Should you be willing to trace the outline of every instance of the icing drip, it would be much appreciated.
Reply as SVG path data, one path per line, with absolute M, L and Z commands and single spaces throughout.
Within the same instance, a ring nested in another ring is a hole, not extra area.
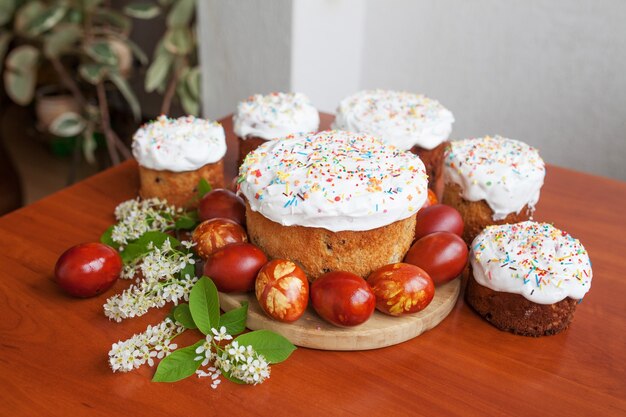
M 492 210 L 494 220 L 501 220 L 511 213 L 519 213 L 526 204 L 532 211 L 538 202 L 545 175 L 545 168 L 544 163 L 536 149 L 522 142 L 498 136 L 488 137 L 469 139 L 450 142 L 444 158 L 444 178 L 447 183 L 456 183 L 461 187 L 463 198 L 469 201 L 476 201 L 485 200 Z
M 140 165 L 155 170 L 167 170 L 175 172 L 190 171 L 198 169 L 207 164 L 219 161 L 224 155 L 226 151 L 225 135 L 222 127 L 219 123 L 189 116 L 172 119 L 162 115 L 154 121 L 145 124 L 138 129 L 133 138 L 132 149 L 133 155 Z
M 253 136 L 268 140 L 302 132 L 316 132 L 319 127 L 319 114 L 307 96 L 301 93 L 272 93 L 267 95 L 254 95 L 239 103 L 235 114 L 233 118 L 235 134 L 243 139 Z

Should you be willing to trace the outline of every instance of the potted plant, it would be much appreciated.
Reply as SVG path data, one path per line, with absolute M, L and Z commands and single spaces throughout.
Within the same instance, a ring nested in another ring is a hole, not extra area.
M 56 76 L 52 99 L 64 106 L 60 109 L 55 105 L 45 105 L 50 96 L 42 89 L 38 114 L 42 126 L 46 127 L 52 134 L 63 137 L 77 136 L 86 159 L 93 162 L 96 143 L 94 132 L 100 132 L 104 135 L 110 161 L 115 164 L 130 156 L 129 149 L 111 127 L 107 89 L 113 86 L 124 97 L 136 121 L 140 119 L 140 106 L 126 78 L 128 74 L 129 51 L 141 64 L 147 64 L 148 58 L 128 37 L 132 23 L 130 16 L 113 10 L 100 0 L 59 0 L 51 1 L 29 0 L 0 0 L 0 59 L 6 93 L 16 104 L 29 105 L 35 97 L 38 78 L 42 68 L 51 68 Z M 127 7 L 129 14 L 151 18 L 159 9 L 149 5 L 136 5 Z
M 0 0 L 0 66 L 7 95 L 18 105 L 29 105 L 36 96 L 37 125 L 58 137 L 76 137 L 86 160 L 93 163 L 98 133 L 103 136 L 111 163 L 115 164 L 131 156 L 128 147 L 112 127 L 109 106 L 112 92 L 116 92 L 123 97 L 136 122 L 141 118 L 140 105 L 127 80 L 134 60 L 141 65 L 148 65 L 149 59 L 141 49 L 129 39 L 133 19 L 151 19 L 162 13 L 166 14 L 166 31 L 155 50 L 145 78 L 145 90 L 163 93 L 162 114 L 168 114 L 173 101 L 177 98 L 186 113 L 198 115 L 199 111 L 200 75 L 197 60 L 194 14 L 196 0 L 160 0 L 155 3 L 131 3 L 121 11 L 112 10 L 108 2 L 100 0 Z M 53 82 L 42 86 L 42 69 L 51 69 L 55 76 Z

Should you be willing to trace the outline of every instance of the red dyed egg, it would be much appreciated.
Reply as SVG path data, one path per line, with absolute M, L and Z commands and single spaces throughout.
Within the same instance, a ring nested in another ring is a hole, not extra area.
M 73 296 L 84 298 L 94 296 L 110 288 L 118 278 L 121 272 L 123 264 L 119 252 L 105 244 L 95 242 L 81 244 L 71 247 L 60 256 L 55 267 L 55 281 L 64 291 Z
M 267 261 L 266 255 L 255 245 L 248 243 L 235 243 L 223 247 L 212 253 L 206 260 L 204 266 L 204 274 L 213 280 L 218 290 L 225 292 L 242 292 L 253 291 L 256 277 L 259 271 Z
M 200 201 L 198 209 L 198 213 L 201 220 L 207 220 L 215 218 L 228 218 L 242 225 L 245 225 L 245 204 L 242 198 L 238 196 L 232 191 L 225 189 L 215 189 L 204 196 Z
M 325 320 L 337 326 L 355 326 L 363 323 L 369 319 L 373 312 L 376 304 L 376 299 L 367 282 L 360 277 L 352 273 L 339 271 L 335 271 L 324 274 L 311 284 L 311 303 L 316 312 Z
M 415 239 L 419 239 L 429 234 L 442 231 L 449 232 L 462 236 L 464 225 L 463 219 L 458 211 L 454 208 L 450 206 L 442 204 L 436 204 L 422 209 L 417 213 L 416 222 L 416 234 Z
M 464 241 L 457 235 L 449 232 L 436 232 L 423 237 L 414 243 L 409 250 L 403 262 L 415 265 L 423 269 L 432 279 L 436 286 L 443 284 L 459 276 L 465 267 L 468 259 L 468 248 Z
M 294 263 L 290 261 L 281 259 L 277 259 L 269 262 L 261 268 L 257 276 L 255 286 L 255 293 L 261 307 L 267 315 L 276 320 L 283 322 L 292 322 L 300 318 L 307 308 L 309 296 L 309 284 L 306 275 L 302 269 Z
M 396 316 L 415 313 L 420 311 L 427 307 L 433 299 L 435 289 L 433 281 L 427 273 L 422 269 L 414 265 L 405 263 L 397 263 L 384 266 L 374 271 L 368 276 L 367 281 L 376 297 L 376 308 L 383 313 Z

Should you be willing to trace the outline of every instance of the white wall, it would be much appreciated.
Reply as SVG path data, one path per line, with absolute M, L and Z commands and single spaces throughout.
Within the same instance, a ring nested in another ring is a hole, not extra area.
M 238 102 L 254 93 L 266 93 L 288 89 L 291 78 L 291 44 L 292 0 L 198 0 L 198 24 L 203 81 L 203 112 L 206 117 L 217 119 L 233 112 Z
M 465 0 L 368 0 L 361 82 L 363 88 L 379 87 L 422 92 L 438 99 L 455 113 L 456 121 L 453 131 L 454 138 L 497 133 L 520 139 L 538 147 L 547 162 L 626 180 L 626 2 L 619 0 L 537 0 L 531 1 Z
M 205 114 L 215 118 L 231 113 L 239 100 L 257 92 L 296 90 L 308 94 L 322 111 L 333 111 L 341 97 L 360 89 L 377 87 L 421 92 L 439 100 L 455 114 L 454 138 L 498 133 L 525 141 L 538 147 L 546 162 L 626 180 L 626 2 L 619 0 L 471 0 L 200 0 L 202 46 L 203 50 Z
M 307 94 L 318 109 L 327 112 L 334 112 L 339 102 L 343 97 L 361 89 L 362 55 L 365 33 L 364 29 L 367 3 L 362 0 L 294 0 L 293 7 L 291 74 L 290 90 Z

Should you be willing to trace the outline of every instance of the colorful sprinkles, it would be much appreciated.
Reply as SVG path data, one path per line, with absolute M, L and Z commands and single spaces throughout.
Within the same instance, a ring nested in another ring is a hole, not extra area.
M 497 291 L 504 291 L 522 294 L 532 301 L 544 304 L 549 304 L 560 301 L 567 296 L 577 299 L 581 299 L 590 288 L 592 277 L 591 264 L 586 250 L 578 240 L 549 224 L 529 221 L 515 224 L 489 226 L 473 241 L 470 257 L 474 271 L 479 271 L 473 275 L 479 283 Z M 484 283 L 479 280 L 481 270 L 487 277 Z
M 338 108 L 334 128 L 348 130 L 375 135 L 387 142 L 402 149 L 407 150 L 416 145 L 431 149 L 449 137 L 454 119 L 452 113 L 440 104 L 437 100 L 431 99 L 423 95 L 406 92 L 377 89 L 361 91 L 342 100 Z
M 286 135 L 296 133 L 317 131 L 319 124 L 319 114 L 307 96 L 301 93 L 290 93 L 274 92 L 266 95 L 256 94 L 239 103 L 234 118 L 234 131 L 238 136 L 243 138 L 249 135 L 261 137 L 267 139 L 274 139 L 276 134 Z
M 285 224 L 296 224 L 342 230 L 364 230 L 382 226 L 410 216 L 418 210 L 426 199 L 427 191 L 427 179 L 422 162 L 414 155 L 384 144 L 374 137 L 339 131 L 326 131 L 311 135 L 292 136 L 266 143 L 248 155 L 240 168 L 240 188 L 252 207 L 272 220 Z
M 448 168 L 455 171 L 460 175 L 467 178 L 473 178 L 489 187 L 493 185 L 506 185 L 511 178 L 511 174 L 518 178 L 530 178 L 536 172 L 545 173 L 544 162 L 536 149 L 520 141 L 503 137 L 498 135 L 479 138 L 473 138 L 450 142 L 445 154 L 444 165 Z M 501 167 L 506 167 L 510 174 L 499 175 Z M 517 169 L 523 164 L 523 170 Z
M 446 150 L 444 158 L 444 178 L 447 183 L 454 183 L 460 186 L 463 197 L 469 201 L 476 201 L 485 200 L 494 213 L 493 220 L 501 220 L 511 213 L 519 213 L 526 205 L 532 211 L 539 198 L 540 191 L 545 177 L 545 164 L 536 149 L 520 141 L 496 135 L 492 137 L 474 138 L 450 142 Z

